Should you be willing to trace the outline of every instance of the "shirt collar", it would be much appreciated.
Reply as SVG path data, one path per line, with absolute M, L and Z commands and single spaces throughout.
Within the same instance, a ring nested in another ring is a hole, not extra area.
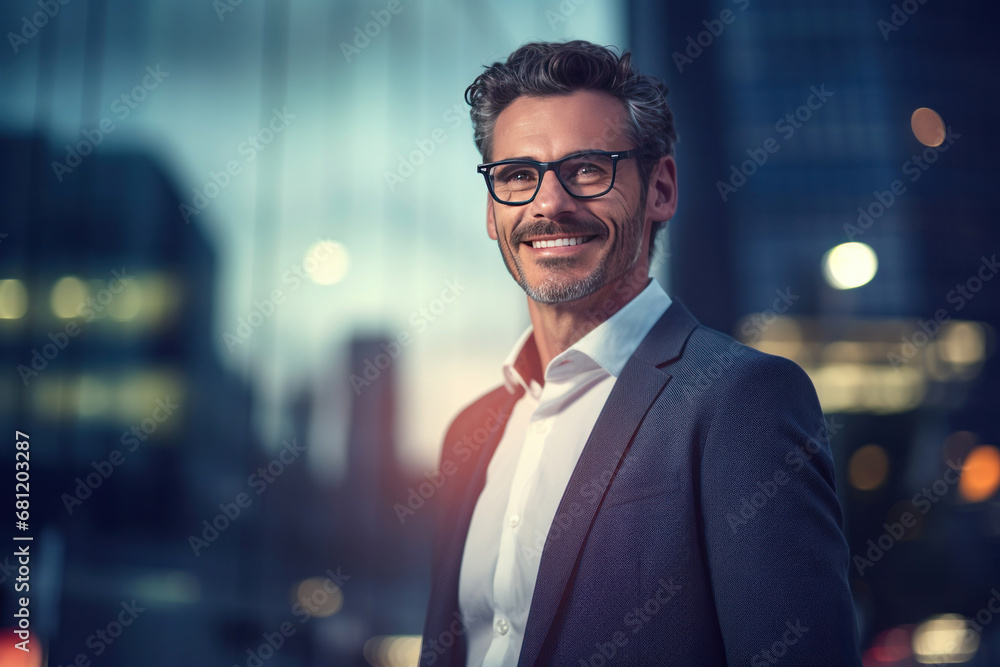
M 530 394 L 535 394 L 532 388 L 539 385 L 538 378 L 542 378 L 542 373 L 539 356 L 533 335 L 533 328 L 529 325 L 518 338 L 503 364 L 504 383 L 509 393 L 513 393 L 518 386 L 522 386 Z
M 533 334 L 533 328 L 529 325 L 518 338 L 503 364 L 504 384 L 512 394 L 519 385 L 532 394 L 537 394 L 541 377 L 550 377 L 554 368 L 574 356 L 582 354 L 597 364 L 612 376 L 618 377 L 642 340 L 671 304 L 670 298 L 654 277 L 647 287 L 613 315 L 589 332 L 569 348 L 552 359 L 543 376 L 538 353 Z

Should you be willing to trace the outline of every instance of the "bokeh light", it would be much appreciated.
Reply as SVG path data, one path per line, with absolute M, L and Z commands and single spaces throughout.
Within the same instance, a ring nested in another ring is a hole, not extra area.
M 911 657 L 912 653 L 911 646 L 911 635 L 913 626 L 897 626 L 884 631 L 878 634 L 873 641 L 871 646 L 864 656 L 864 662 L 866 666 L 873 664 L 896 664 Z
M 67 319 L 77 317 L 81 306 L 86 300 L 88 296 L 88 290 L 86 284 L 74 276 L 65 276 L 56 282 L 51 291 L 51 305 L 53 313 L 60 318 Z
M 400 636 L 379 636 L 373 637 L 366 642 L 364 648 L 364 655 L 367 662 L 374 667 L 415 667 L 419 662 L 421 643 L 421 638 L 417 636 L 398 635 Z
M 974 656 L 979 646 L 979 636 L 963 617 L 956 614 L 944 614 L 932 618 L 918 625 L 914 631 L 912 641 L 913 653 L 919 663 L 926 664 L 953 664 L 967 662 Z
M 339 612 L 343 605 L 343 592 L 330 579 L 322 577 L 314 577 L 302 581 L 297 588 L 295 594 L 298 603 L 313 616 L 320 617 L 326 617 L 331 616 Z
M 1000 487 L 1000 451 L 997 447 L 990 445 L 982 445 L 973 449 L 965 460 L 959 484 L 959 492 L 964 499 L 970 502 L 980 502 L 988 499 L 994 495 Z
M 139 280 L 132 280 L 108 305 L 108 313 L 111 318 L 118 321 L 129 321 L 136 317 L 143 307 L 143 292 L 141 284 Z
M 30 651 L 24 651 L 16 647 L 16 643 L 23 641 L 13 630 L 4 628 L 0 633 L 1 640 L 0 645 L 0 664 L 4 667 L 40 667 L 42 663 L 42 656 L 41 643 L 37 635 L 33 633 L 29 635 L 28 644 Z
M 108 385 L 101 378 L 87 374 L 79 376 L 76 392 L 77 413 L 82 417 L 92 417 L 106 413 L 111 408 L 112 392 Z
M 22 282 L 16 279 L 5 279 L 0 281 L 0 319 L 18 319 L 22 317 L 27 310 L 28 301 L 26 291 Z
M 938 350 L 942 360 L 954 364 L 971 364 L 984 360 L 986 348 L 985 335 L 982 326 L 974 322 L 961 321 L 949 323 L 942 332 Z
M 889 460 L 884 448 L 876 444 L 869 444 L 858 449 L 852 456 L 849 463 L 848 474 L 849 482 L 854 488 L 864 491 L 868 491 L 876 489 L 883 485 L 888 475 Z
M 876 254 L 870 246 L 859 242 L 850 242 L 836 246 L 826 253 L 823 259 L 823 274 L 828 284 L 837 289 L 843 290 L 856 288 L 866 284 L 873 279 L 877 271 L 878 263 Z
M 911 117 L 911 128 L 915 137 L 923 144 L 929 147 L 936 147 L 942 144 L 946 137 L 945 126 L 942 119 L 933 109 L 922 107 L 915 110 Z
M 350 265 L 349 253 L 344 245 L 337 242 L 324 240 L 312 244 L 307 251 L 303 260 L 303 266 L 306 272 L 315 283 L 322 285 L 331 285 L 341 281 L 348 272 Z

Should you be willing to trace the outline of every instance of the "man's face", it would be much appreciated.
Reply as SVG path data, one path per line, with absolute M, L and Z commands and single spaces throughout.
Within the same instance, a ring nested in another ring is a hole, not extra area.
M 645 198 L 637 159 L 619 160 L 614 186 L 608 194 L 592 199 L 577 199 L 567 192 L 552 171 L 546 172 L 535 199 L 526 205 L 511 206 L 488 200 L 487 227 L 490 237 L 497 241 L 508 271 L 533 301 L 550 304 L 575 300 L 595 292 L 626 273 L 638 261 L 646 261 L 651 218 L 646 213 Z M 623 103 L 607 93 L 580 91 L 567 95 L 518 98 L 499 114 L 494 130 L 492 161 L 521 157 L 546 163 L 587 150 L 619 151 L 633 149 L 624 131 L 628 119 Z M 533 247 L 539 242 L 557 239 L 575 239 L 576 244 L 551 247 Z

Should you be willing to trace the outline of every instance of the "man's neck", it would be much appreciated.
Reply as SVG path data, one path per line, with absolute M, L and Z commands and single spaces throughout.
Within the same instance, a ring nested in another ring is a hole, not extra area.
M 543 304 L 528 298 L 528 308 L 543 374 L 549 363 L 553 358 L 567 349 L 617 312 L 646 288 L 652 279 L 646 276 L 644 280 L 627 280 L 627 276 L 635 275 L 630 272 L 588 296 L 568 302 L 555 304 Z

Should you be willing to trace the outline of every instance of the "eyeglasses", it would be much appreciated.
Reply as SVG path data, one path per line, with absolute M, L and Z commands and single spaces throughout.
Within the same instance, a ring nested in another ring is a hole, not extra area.
M 638 148 L 626 151 L 588 151 L 574 154 L 552 162 L 542 162 L 520 159 L 512 159 L 478 165 L 477 169 L 484 177 L 491 196 L 498 202 L 507 205 L 524 205 L 530 203 L 537 194 L 546 171 L 554 171 L 560 183 L 570 195 L 582 199 L 596 198 L 608 193 L 614 184 L 618 160 L 638 157 L 642 153 Z

